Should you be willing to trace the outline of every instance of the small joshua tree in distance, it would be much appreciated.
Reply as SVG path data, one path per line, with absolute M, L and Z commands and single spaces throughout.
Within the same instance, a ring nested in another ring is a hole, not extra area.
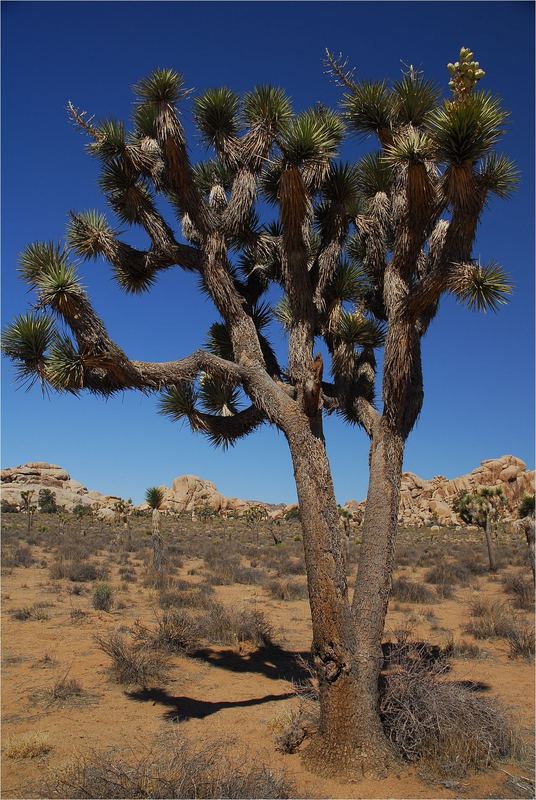
M 155 578 L 158 583 L 163 583 L 163 549 L 160 522 L 160 511 L 164 498 L 164 490 L 159 487 L 151 487 L 146 490 L 145 496 L 145 500 L 152 510 L 152 534 L 153 556 L 153 567 Z
M 487 544 L 490 571 L 494 573 L 497 569 L 494 547 L 491 536 L 492 525 L 498 520 L 500 513 L 507 502 L 502 487 L 485 487 L 474 493 L 462 493 L 454 500 L 453 509 L 465 523 L 475 525 L 484 530 Z

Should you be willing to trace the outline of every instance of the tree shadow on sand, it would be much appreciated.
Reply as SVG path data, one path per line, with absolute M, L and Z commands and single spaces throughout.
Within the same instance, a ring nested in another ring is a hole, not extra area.
M 184 721 L 191 719 L 203 719 L 221 710 L 228 708 L 248 707 L 287 699 L 295 696 L 293 692 L 276 695 L 272 694 L 257 698 L 253 698 L 245 700 L 212 702 L 184 696 L 172 696 L 166 690 L 159 688 L 154 688 L 125 693 L 129 698 L 137 702 L 150 702 L 154 705 L 158 704 L 168 708 L 164 715 L 167 720 L 175 722 Z

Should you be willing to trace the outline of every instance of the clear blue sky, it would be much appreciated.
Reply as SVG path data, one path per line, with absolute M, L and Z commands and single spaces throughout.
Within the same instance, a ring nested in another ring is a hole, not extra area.
M 461 45 L 471 47 L 487 73 L 484 84 L 502 97 L 513 118 L 502 148 L 517 161 L 523 177 L 519 191 L 510 202 L 492 201 L 480 227 L 475 255 L 499 261 L 512 275 L 516 288 L 511 304 L 496 315 L 475 315 L 447 299 L 424 342 L 425 405 L 407 446 L 405 468 L 427 477 L 442 474 L 450 477 L 473 469 L 483 459 L 513 452 L 534 467 L 533 394 L 534 119 L 533 4 L 512 2 L 324 3 L 3 3 L 2 135 L 2 236 L 3 325 L 28 306 L 28 294 L 16 275 L 17 255 L 30 241 L 61 239 L 69 210 L 106 209 L 97 187 L 98 164 L 84 153 L 84 139 L 67 120 L 65 106 L 68 99 L 99 117 L 129 117 L 134 99 L 129 87 L 156 67 L 175 67 L 197 91 L 224 84 L 241 93 L 256 84 L 269 83 L 285 87 L 298 111 L 319 100 L 334 107 L 339 93 L 323 74 L 323 48 L 346 53 L 363 78 L 400 77 L 401 62 L 412 63 L 445 87 L 447 62 L 455 59 Z M 148 485 L 169 483 L 174 476 L 188 472 L 212 479 L 225 494 L 276 502 L 296 499 L 291 466 L 284 438 L 268 427 L 224 453 L 211 448 L 206 440 L 156 414 L 156 399 L 129 393 L 107 401 L 91 397 L 42 396 L 40 390 L 15 390 L 12 365 L 3 363 L 3 467 L 38 459 L 60 464 L 89 487 L 139 500 Z M 208 301 L 198 295 L 194 277 L 177 270 L 164 273 L 150 295 L 124 296 L 113 282 L 106 264 L 99 261 L 82 265 L 83 280 L 112 335 L 134 359 L 163 360 L 184 356 L 202 343 L 215 314 Z M 363 433 L 329 418 L 326 429 L 338 501 L 366 494 L 368 441 Z M 186 105 L 184 116 L 193 159 L 205 157 Z M 355 160 L 375 143 L 351 140 L 344 146 L 344 158 Z M 125 233 L 132 243 L 144 244 L 138 233 Z

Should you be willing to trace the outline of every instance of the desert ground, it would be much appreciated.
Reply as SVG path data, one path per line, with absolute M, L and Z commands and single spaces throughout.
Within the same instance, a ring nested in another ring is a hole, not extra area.
M 81 764 L 105 764 L 109 758 L 128 763 L 159 764 L 154 752 L 181 753 L 183 746 L 201 752 L 222 775 L 218 789 L 199 782 L 196 796 L 354 798 L 533 797 L 531 733 L 534 727 L 533 634 L 533 589 L 526 545 L 521 535 L 505 529 L 497 534 L 498 572 L 489 573 L 483 536 L 474 531 L 424 528 L 400 531 L 385 640 L 395 648 L 415 644 L 414 652 L 429 654 L 439 681 L 469 687 L 475 695 L 500 700 L 522 741 L 515 759 L 490 759 L 487 768 L 476 770 L 453 765 L 436 770 L 425 760 L 401 761 L 399 770 L 382 780 L 367 778 L 345 783 L 307 773 L 300 760 L 301 739 L 315 720 L 308 665 L 311 631 L 299 522 L 283 523 L 277 527 L 278 545 L 268 524 L 215 518 L 193 521 L 189 517 L 161 516 L 168 583 L 157 589 L 151 569 L 151 517 L 131 516 L 129 532 L 120 521 L 110 526 L 90 518 L 37 514 L 29 534 L 25 514 L 5 513 L 2 517 L 2 793 L 4 798 L 103 796 L 80 784 Z M 122 646 L 132 653 L 140 642 L 152 642 L 155 661 L 145 664 L 146 678 L 137 682 L 121 673 L 103 647 Z M 348 556 L 349 587 L 355 575 L 360 529 L 352 526 Z M 104 796 L 130 797 L 118 776 L 118 793 Z M 202 757 L 195 769 L 206 772 Z

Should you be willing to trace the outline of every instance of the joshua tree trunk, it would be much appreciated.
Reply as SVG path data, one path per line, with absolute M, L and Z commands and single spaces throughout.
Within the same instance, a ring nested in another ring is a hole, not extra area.
M 29 510 L 27 513 L 27 533 L 30 534 L 32 526 L 32 514 Z
M 486 517 L 485 527 L 484 529 L 486 540 L 489 562 L 489 568 L 490 572 L 496 572 L 497 568 L 495 556 L 494 547 L 491 535 L 491 521 L 489 513 Z
M 287 434 L 292 457 L 300 510 L 313 631 L 312 651 L 319 684 L 320 708 L 320 723 L 318 736 L 310 744 L 304 755 L 306 763 L 315 771 L 324 774 L 350 774 L 355 776 L 364 766 L 363 750 L 364 736 L 359 711 L 359 698 L 355 654 L 356 645 L 354 621 L 348 598 L 343 545 L 329 464 L 323 440 L 311 432 L 308 419 L 304 424 L 301 419 Z
M 157 582 L 162 583 L 163 579 L 163 567 L 162 544 L 162 539 L 160 529 L 160 511 L 155 507 L 152 512 L 152 534 L 153 556 L 153 568 Z
M 526 538 L 530 556 L 531 568 L 533 575 L 533 579 L 535 579 L 535 521 L 533 517 L 528 517 L 523 520 L 523 528 Z
M 384 761 L 387 767 L 394 757 L 384 735 L 379 712 L 379 678 L 383 660 L 381 645 L 389 597 L 394 558 L 403 452 L 403 438 L 389 428 L 384 418 L 378 418 L 375 422 L 372 436 L 368 493 L 364 519 L 361 529 L 361 542 L 353 603 L 353 610 L 357 640 L 357 680 L 359 689 L 357 711 L 361 731 L 365 741 L 370 743 L 371 759 L 376 768 Z

